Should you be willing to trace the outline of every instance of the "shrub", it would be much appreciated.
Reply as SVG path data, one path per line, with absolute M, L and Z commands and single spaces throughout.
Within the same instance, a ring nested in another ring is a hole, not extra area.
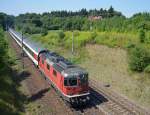
M 74 35 L 75 37 L 79 36 L 79 31 L 74 31 Z
M 5 60 L 5 56 L 7 55 L 8 45 L 5 39 L 4 40 L 5 35 L 4 37 L 4 32 L 0 27 L 0 63 Z
M 92 32 L 92 34 L 91 32 L 87 40 L 85 41 L 88 43 L 95 43 L 95 38 L 97 37 L 97 33 L 96 32 Z
M 135 44 L 130 42 L 126 45 L 126 49 L 127 47 L 130 51 L 130 49 L 135 47 Z
M 130 62 L 129 63 L 131 70 L 138 71 L 140 72 L 144 70 L 146 66 L 147 67 L 150 63 L 150 52 L 143 46 L 135 46 L 134 48 L 130 49 L 129 53 L 130 57 Z
M 143 43 L 145 42 L 145 33 L 143 29 L 141 29 L 139 33 L 140 42 Z
M 64 32 L 60 31 L 59 33 L 58 31 L 59 38 L 62 39 L 66 36 L 65 35 Z
M 146 73 L 150 73 L 150 63 L 144 70 Z
M 97 33 L 96 32 L 92 32 L 90 37 L 92 38 L 90 39 L 95 39 L 97 35 Z
M 42 33 L 41 34 L 42 36 L 46 36 L 48 33 L 46 29 L 42 29 Z

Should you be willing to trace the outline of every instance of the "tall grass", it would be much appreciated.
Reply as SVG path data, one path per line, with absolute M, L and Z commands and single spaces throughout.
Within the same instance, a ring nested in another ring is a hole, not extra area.
M 74 41 L 75 47 L 80 48 L 86 45 L 86 43 L 92 43 L 103 44 L 112 47 L 122 47 L 122 48 L 126 47 L 131 43 L 137 44 L 139 41 L 139 39 L 138 34 L 126 33 L 107 32 L 93 32 L 85 31 L 87 32 L 81 31 L 74 31 Z M 73 32 L 69 31 L 64 32 L 65 36 L 64 38 L 60 38 L 58 34 L 59 31 L 49 31 L 48 35 L 44 36 L 40 36 L 39 34 L 35 35 L 32 35 L 32 38 L 35 40 L 39 41 L 43 44 L 54 46 L 62 45 L 66 48 L 67 48 L 71 47 L 72 43 L 72 33 Z
M 110 47 L 118 47 L 130 49 L 137 45 L 139 45 L 140 41 L 139 40 L 139 34 L 137 33 L 127 33 L 105 32 L 95 32 L 85 31 L 87 32 L 81 31 L 74 31 L 74 45 L 75 49 L 79 52 L 78 56 L 72 57 L 71 53 L 66 53 L 67 51 L 71 51 L 72 39 L 72 33 L 73 32 L 69 31 L 64 32 L 65 36 L 64 39 L 59 38 L 58 33 L 58 31 L 50 31 L 47 36 L 42 37 L 38 38 L 40 36 L 38 35 L 34 36 L 36 41 L 40 41 L 45 45 L 51 49 L 52 44 L 54 47 L 54 51 L 60 47 L 63 47 L 63 49 L 60 49 L 60 54 L 64 55 L 73 62 L 75 63 L 79 63 L 88 70 L 88 71 L 93 78 L 93 75 L 96 79 L 101 81 L 108 82 L 110 81 L 111 84 L 114 88 L 123 93 L 129 97 L 136 100 L 144 105 L 149 105 L 150 103 L 149 99 L 150 97 L 150 92 L 149 94 L 150 89 L 149 84 L 150 83 L 149 74 L 145 73 L 141 73 L 131 72 L 128 68 L 126 53 L 125 54 L 124 50 L 120 50 L 120 48 L 116 48 L 116 49 L 100 46 L 95 48 L 95 46 L 99 46 L 98 45 L 94 45 L 94 47 L 84 47 L 85 45 L 89 43 L 102 44 L 106 45 Z M 146 33 L 146 42 L 143 44 L 148 50 L 150 47 L 149 41 L 150 37 L 150 33 Z M 150 71 L 150 66 L 147 66 L 147 69 L 144 71 Z M 97 76 L 101 76 L 101 80 L 99 77 Z M 119 66 L 114 66 L 117 65 Z
M 138 41 L 138 35 L 136 35 L 125 33 L 108 32 L 100 32 L 95 39 L 96 43 L 101 44 L 102 44 L 112 47 L 120 47 L 124 48 L 130 43 L 138 43 L 139 39 Z
M 76 60 L 81 59 L 81 57 L 80 55 L 84 52 L 81 52 L 81 49 L 84 48 L 85 45 L 89 43 L 100 44 L 106 45 L 110 47 L 114 47 L 127 48 L 131 48 L 136 45 L 139 45 L 140 41 L 139 38 L 139 34 L 137 33 L 125 33 L 107 32 L 103 32 L 79 31 L 74 31 L 74 33 L 73 33 L 70 31 L 64 31 L 66 32 L 60 31 L 49 31 L 47 35 L 43 36 L 39 34 L 35 34 L 31 36 L 32 39 L 41 43 L 43 46 L 44 47 L 51 50 L 56 51 L 61 54 L 63 54 L 64 50 L 67 50 L 71 52 L 72 44 L 72 37 L 74 34 L 74 49 L 79 52 L 78 57 Z M 144 44 L 146 46 L 150 46 L 149 41 L 150 43 L 150 33 L 146 33 L 146 40 Z M 61 38 L 60 33 L 63 34 L 63 38 Z M 85 57 L 84 55 L 83 58 Z
M 19 90 L 20 84 L 20 79 L 16 76 L 18 76 L 20 72 L 18 68 L 19 68 L 19 65 L 16 64 L 16 59 L 15 54 L 11 48 L 7 47 L 5 47 L 6 52 L 0 52 L 2 54 L 3 54 L 4 59 L 0 61 L 0 95 L 0 111 L 1 115 L 16 115 L 23 114 L 24 104 L 26 101 L 26 96 Z M 9 39 L 6 39 L 9 36 L 4 36 L 4 31 L 3 33 L 3 37 L 0 36 L 1 47 L 3 43 L 4 45 L 4 46 L 10 42 Z M 3 41 L 4 37 L 5 39 L 7 41 Z M 2 48 L 1 49 L 2 51 Z

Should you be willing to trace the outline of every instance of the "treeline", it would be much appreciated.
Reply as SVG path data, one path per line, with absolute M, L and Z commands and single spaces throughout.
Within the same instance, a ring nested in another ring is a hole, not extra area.
M 124 32 L 137 32 L 141 30 L 142 28 L 145 31 L 149 31 L 150 29 L 150 13 L 146 13 L 146 12 L 144 13 L 138 13 L 129 18 L 121 17 L 116 17 L 116 16 L 114 17 L 102 20 L 96 21 L 94 25 L 95 29 L 97 29 L 99 31 L 107 31 L 111 32 L 109 31 Z
M 43 13 L 43 15 L 47 15 L 57 17 L 65 17 L 80 16 L 84 17 L 93 16 L 101 16 L 105 18 L 116 16 L 122 16 L 122 13 L 114 10 L 114 9 L 111 5 L 110 8 L 107 10 L 102 8 L 98 10 L 99 9 L 89 10 L 88 10 L 84 8 L 80 10 L 75 12 L 62 10 L 63 11 L 53 11 L 49 13 Z
M 127 32 L 136 32 L 141 30 L 142 29 L 145 31 L 149 31 L 150 29 L 150 13 L 139 13 L 134 15 L 130 18 L 127 18 L 123 16 L 120 16 L 116 15 L 108 18 L 102 17 L 102 19 L 96 20 L 90 20 L 88 17 L 84 16 L 80 16 L 76 15 L 76 16 L 65 17 L 51 16 L 51 14 L 41 14 L 43 15 L 37 14 L 29 14 L 29 13 L 27 14 L 19 15 L 15 20 L 15 27 L 19 30 L 24 30 L 25 33 L 33 34 L 38 33 L 47 33 L 48 30 L 63 30 L 65 31 L 70 30 L 75 30 L 88 31 L 93 30 L 100 31 L 104 31 Z
M 0 27 L 4 30 L 6 30 L 6 27 L 11 26 L 13 26 L 15 21 L 15 17 L 11 15 L 8 15 L 4 13 L 0 13 Z
M 40 14 L 32 13 L 20 14 L 19 16 L 13 17 L 15 16 L 10 16 L 3 13 L 0 13 L 0 25 L 4 28 L 6 28 L 6 26 L 12 26 L 19 30 L 23 31 L 24 33 L 33 34 L 41 33 L 46 36 L 48 30 L 65 30 L 63 31 L 72 30 L 76 30 L 87 31 L 91 30 L 102 31 L 107 31 L 112 32 L 110 31 L 121 32 L 134 32 L 141 31 L 141 29 L 145 31 L 149 31 L 150 29 L 150 13 L 140 13 L 136 14 L 129 18 L 126 18 L 126 17 L 122 15 L 122 13 L 117 11 L 111 6 L 108 10 L 104 9 L 96 10 L 98 9 L 90 10 L 82 9 L 78 11 L 74 12 L 70 11 L 54 11 L 47 13 Z M 94 20 L 89 19 L 90 16 L 99 16 L 102 18 Z
M 24 112 L 24 103 L 25 103 L 27 98 L 26 97 L 19 89 L 20 87 L 20 81 L 23 79 L 17 76 L 20 74 L 20 71 L 16 68 L 18 68 L 18 65 L 16 65 L 15 53 L 14 55 L 13 52 L 9 47 L 9 43 L 7 37 L 7 32 L 6 34 L 2 27 L 0 27 L 0 114 L 3 115 L 22 115 Z M 22 75 L 21 77 L 23 77 Z
M 94 22 L 89 19 L 89 16 L 101 16 L 103 20 L 104 19 L 108 19 L 114 17 L 125 17 L 120 13 L 122 12 L 115 11 L 113 7 L 111 6 L 108 10 L 104 9 L 96 10 L 98 9 L 90 10 L 82 9 L 76 12 L 68 11 L 53 11 L 49 13 L 38 14 L 34 13 L 30 13 L 22 14 L 16 17 L 15 20 L 15 27 L 20 30 L 22 29 L 26 33 L 32 34 L 37 33 L 46 33 L 47 30 L 81 30 L 85 31 L 89 30 L 91 26 L 95 26 L 96 24 L 94 20 Z
M 4 38 L 4 32 L 0 26 L 0 73 L 1 71 L 1 67 L 2 69 L 5 64 L 7 56 L 8 46 L 8 45 L 5 39 Z

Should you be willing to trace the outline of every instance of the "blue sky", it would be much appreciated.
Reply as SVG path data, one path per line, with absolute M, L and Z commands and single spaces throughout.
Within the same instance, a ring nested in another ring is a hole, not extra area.
M 44 12 L 49 12 L 53 10 L 70 10 L 74 11 L 78 10 L 82 8 L 92 9 L 97 8 L 97 9 L 104 8 L 108 9 L 111 5 L 118 11 L 120 11 L 125 15 L 128 17 L 132 16 L 134 13 L 143 12 L 150 12 L 150 0 L 0 0 L 0 12 L 2 12 L 13 15 L 17 15 L 22 13 L 31 12 L 41 13 Z

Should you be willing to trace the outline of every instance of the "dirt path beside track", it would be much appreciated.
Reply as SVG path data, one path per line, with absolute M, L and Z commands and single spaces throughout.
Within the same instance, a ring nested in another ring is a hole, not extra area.
M 67 105 L 66 107 L 62 99 L 60 98 L 59 97 L 51 86 L 43 78 L 43 77 L 36 67 L 34 65 L 30 59 L 25 55 L 24 60 L 24 73 L 22 73 L 18 76 L 21 77 L 22 77 L 21 86 L 22 84 L 23 88 L 27 94 L 26 94 L 28 98 L 29 102 L 29 103 L 26 108 L 26 110 L 25 110 L 27 115 L 32 115 L 30 114 L 39 115 L 62 115 L 66 114 L 70 115 L 75 114 L 69 109 L 68 109 Z M 23 59 L 22 61 L 21 53 L 21 49 L 16 43 L 13 39 L 9 39 L 10 43 L 9 43 L 11 48 L 15 50 L 17 56 L 17 61 L 19 61 L 22 63 Z
M 70 107 L 66 105 L 64 101 L 60 98 L 53 88 L 48 83 L 43 77 L 39 71 L 34 65 L 32 61 L 25 55 L 24 59 L 23 57 L 22 59 L 21 54 L 22 50 L 21 49 L 12 38 L 11 40 L 10 38 L 9 43 L 10 47 L 15 50 L 17 59 L 16 59 L 21 65 L 24 60 L 24 68 L 25 68 L 23 73 L 20 73 L 19 77 L 21 77 L 21 86 L 25 93 L 26 93 L 29 103 L 27 104 L 25 104 L 25 114 L 28 115 L 78 115 L 82 114 L 85 115 L 102 115 L 104 114 L 100 109 L 96 107 L 97 105 L 95 104 L 94 106 L 91 102 L 88 106 L 76 108 L 76 109 Z M 8 35 L 8 39 L 9 38 L 12 36 Z

